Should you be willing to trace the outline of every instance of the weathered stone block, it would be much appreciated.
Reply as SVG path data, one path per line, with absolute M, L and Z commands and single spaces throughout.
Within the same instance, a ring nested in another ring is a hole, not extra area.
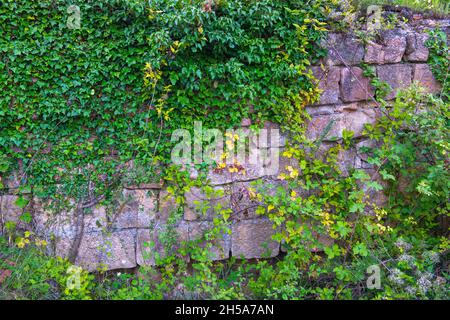
M 132 228 L 148 228 L 155 217 L 156 213 L 157 191 L 151 190 L 141 190 L 137 189 L 135 190 L 123 189 L 122 198 L 116 207 L 112 208 L 109 218 L 113 228 L 117 229 Z
M 252 219 L 256 217 L 256 209 L 262 204 L 255 198 L 254 193 L 254 188 L 247 181 L 242 183 L 235 183 L 226 187 L 228 188 L 227 192 L 230 196 L 229 195 L 230 206 L 232 210 L 232 219 L 244 220 L 247 219 Z
M 149 229 L 137 229 L 136 248 L 136 260 L 138 265 L 142 266 L 155 265 L 154 249 L 151 245 L 155 237 L 154 235 L 154 231 Z
M 364 48 L 362 44 L 358 42 L 356 38 L 351 35 L 344 34 L 338 33 L 331 33 L 325 43 L 323 43 L 324 47 L 328 49 L 328 56 L 325 61 L 325 64 L 330 65 L 342 65 L 346 64 L 353 65 L 359 64 L 363 60 L 364 54 Z
M 287 134 L 280 128 L 279 124 L 268 121 L 266 121 L 263 128 L 268 133 L 258 132 L 257 134 L 258 142 L 257 147 L 261 149 L 264 148 L 278 148 L 285 147 L 288 139 Z
M 255 180 L 263 177 L 267 175 L 267 173 L 264 167 L 257 164 L 251 164 L 247 162 L 242 164 L 238 172 L 229 172 L 233 169 L 228 166 L 224 168 L 216 169 L 211 170 L 208 174 L 207 177 L 211 185 L 218 186 L 228 184 L 235 182 L 242 182 Z
M 184 219 L 188 221 L 197 220 L 212 220 L 215 214 L 223 209 L 230 208 L 230 195 L 226 193 L 225 187 L 218 186 L 213 188 L 207 192 L 202 191 L 200 188 L 194 187 L 185 193 Z
M 199 245 L 203 247 L 209 247 L 209 255 L 210 259 L 214 261 L 219 260 L 228 259 L 230 254 L 231 246 L 231 235 L 226 232 L 222 232 L 214 238 L 205 237 L 206 233 L 210 232 L 214 227 L 213 223 L 208 221 L 199 222 L 189 222 L 189 241 L 199 241 L 199 239 L 203 239 L 202 240 Z M 191 258 L 195 259 L 195 256 L 191 257 Z
M 280 158 L 282 151 L 283 153 L 284 148 L 268 148 L 266 149 L 262 148 L 258 150 L 258 163 L 263 167 L 264 171 L 264 177 L 270 176 L 277 175 L 280 169 Z
M 411 62 L 427 62 L 429 55 L 429 50 L 424 43 L 429 39 L 429 35 L 425 33 L 413 33 L 415 32 L 407 34 L 407 45 L 405 54 L 404 59 Z
M 14 195 L 2 195 L 4 196 L 0 196 L 0 226 L 9 221 L 16 223 L 20 222 L 20 217 L 24 211 L 25 210 L 16 205 L 16 202 L 19 197 Z
M 241 122 L 241 126 L 243 127 L 247 127 L 251 126 L 252 122 L 250 118 L 243 118 Z
M 136 252 L 137 265 L 156 265 L 158 257 L 162 258 L 169 254 L 174 254 L 178 255 L 178 250 L 182 242 L 189 241 L 189 227 L 188 223 L 184 221 L 180 221 L 177 225 L 170 226 L 166 224 L 157 225 L 151 229 L 137 229 Z M 186 259 L 188 257 L 181 257 Z
M 372 86 L 370 84 L 370 79 L 363 75 L 363 70 L 358 67 L 353 67 L 351 68 L 343 68 L 341 72 L 341 88 L 340 88 L 342 100 L 345 102 L 352 102 L 368 100 L 374 95 L 374 91 Z
M 311 117 L 325 116 L 328 115 L 332 114 L 336 112 L 336 106 L 334 105 L 327 105 L 325 106 L 308 106 L 307 105 L 306 110 Z
M 346 150 L 343 148 L 339 148 L 337 154 L 337 165 L 342 172 L 342 176 L 348 176 L 351 169 L 355 167 L 356 159 L 357 158 L 355 148 L 350 148 Z M 336 148 L 338 143 L 328 142 L 324 141 L 320 146 L 318 150 L 317 156 L 318 156 L 324 159 L 329 153 L 331 148 Z
M 9 189 L 10 194 L 11 193 L 15 193 L 13 192 L 21 185 L 20 180 L 21 176 L 19 172 L 15 171 L 6 176 L 0 177 L 0 185 L 3 185 L 3 188 Z
M 252 219 L 256 217 L 256 210 L 261 204 L 254 196 L 255 191 L 250 182 L 236 182 L 216 187 L 211 192 L 213 193 L 205 194 L 200 188 L 193 188 L 185 194 L 185 198 L 184 219 L 188 221 L 200 220 L 203 221 L 211 221 L 215 216 L 217 217 L 224 210 L 231 214 L 231 219 Z
M 80 266 L 89 271 L 104 270 L 110 270 L 126 268 L 132 268 L 136 267 L 136 230 L 131 229 L 116 231 L 109 234 L 100 232 L 86 233 L 82 236 L 77 256 L 75 260 L 75 264 Z M 68 257 L 74 238 L 63 237 L 56 240 L 56 256 Z
M 440 92 L 441 88 L 442 88 L 440 83 L 436 80 L 431 70 L 429 65 L 425 64 L 414 64 L 413 67 L 413 81 L 418 83 L 422 86 L 430 93 L 436 93 Z
M 232 255 L 238 258 L 243 257 L 247 259 L 253 258 L 272 257 L 277 256 L 279 253 L 280 244 L 272 239 L 272 235 L 276 234 L 276 230 L 273 228 L 273 224 L 270 220 L 263 218 L 238 221 L 232 225 L 232 235 L 231 246 Z
M 34 209 L 35 209 L 34 220 L 36 231 L 44 237 L 49 237 L 53 236 L 69 238 L 74 237 L 78 230 L 82 228 L 85 233 L 97 232 L 101 232 L 108 229 L 108 222 L 105 208 L 101 206 L 83 210 L 81 219 L 80 221 L 76 215 L 75 205 L 73 202 L 67 205 L 66 210 L 62 211 L 48 207 L 38 200 L 36 199 Z
M 168 192 L 167 189 L 164 189 L 160 191 L 159 196 L 159 203 L 158 210 L 156 214 L 155 218 L 158 223 L 164 223 L 168 220 L 170 216 L 179 210 L 180 203 L 179 205 L 173 195 Z
M 298 160 L 294 157 L 288 157 L 283 155 L 283 152 L 281 152 L 279 160 L 279 169 L 277 173 L 270 177 L 272 180 L 277 181 L 282 181 L 280 178 L 281 174 L 290 175 L 290 171 L 286 168 L 290 168 L 290 167 L 299 169 L 298 171 L 300 176 L 301 175 L 301 171 L 299 168 Z M 264 182 L 264 186 L 268 186 L 268 185 L 265 180 Z M 263 191 L 266 193 L 267 191 L 268 190 Z
M 342 146 L 336 150 L 338 150 L 337 155 L 337 164 L 342 173 L 342 176 L 348 176 L 352 169 L 368 169 L 374 167 L 367 162 L 368 155 L 364 153 L 361 148 L 366 147 L 374 147 L 376 143 L 372 143 L 372 140 L 363 140 L 359 142 L 355 142 L 355 146 L 352 146 L 345 150 Z M 334 142 L 323 141 L 318 150 L 316 156 L 321 159 L 324 159 L 327 155 L 331 148 L 335 148 L 339 146 Z
M 379 79 L 386 82 L 391 86 L 392 90 L 385 99 L 389 100 L 394 99 L 397 94 L 399 88 L 405 88 L 410 86 L 412 82 L 412 66 L 405 64 L 398 64 L 394 65 L 387 65 L 377 66 L 377 75 Z
M 329 67 L 324 70 L 320 67 L 311 67 L 314 76 L 319 82 L 318 88 L 322 90 L 320 98 L 319 104 L 323 105 L 326 104 L 333 104 L 339 102 L 339 85 L 341 74 L 340 67 Z
M 366 53 L 364 59 L 366 63 L 374 64 L 378 64 L 397 63 L 401 61 L 404 54 L 406 50 L 406 35 L 400 30 L 390 30 L 385 32 L 382 36 L 381 44 L 377 43 L 371 42 L 366 46 Z
M 96 206 L 98 207 L 94 207 L 89 210 L 85 210 L 84 213 L 84 228 L 85 232 L 95 232 L 104 231 L 108 229 L 108 225 L 107 221 L 106 211 L 105 207 L 101 206 Z
M 311 139 L 315 140 L 317 139 L 321 139 L 325 141 L 331 141 L 342 138 L 343 129 L 354 132 L 354 138 L 363 136 L 363 131 L 366 124 L 374 124 L 378 115 L 378 110 L 371 107 L 359 107 L 356 103 L 352 104 L 335 107 L 335 113 L 327 115 L 313 117 L 308 124 L 307 136 Z

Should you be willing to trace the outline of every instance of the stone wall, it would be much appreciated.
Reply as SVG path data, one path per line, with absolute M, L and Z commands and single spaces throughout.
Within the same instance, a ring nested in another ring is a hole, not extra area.
M 154 253 L 165 254 L 157 235 L 166 232 L 177 237 L 179 241 L 193 239 L 212 227 L 212 208 L 202 213 L 198 212 L 195 203 L 207 199 L 212 206 L 219 206 L 232 209 L 230 234 L 224 233 L 223 237 L 215 242 L 211 254 L 211 259 L 220 260 L 231 256 L 249 258 L 274 257 L 280 253 L 281 245 L 270 238 L 276 232 L 267 218 L 257 216 L 255 212 L 258 203 L 250 197 L 249 185 L 251 181 L 262 179 L 266 185 L 282 185 L 284 181 L 278 180 L 278 174 L 267 174 L 264 168 L 245 163 L 246 174 L 211 171 L 208 177 L 216 190 L 222 190 L 225 196 L 210 199 L 195 188 L 186 193 L 183 217 L 171 230 L 166 220 L 176 204 L 162 185 L 126 186 L 118 196 L 116 206 L 111 208 L 96 207 L 80 215 L 76 209 L 56 215 L 46 211 L 30 194 L 30 208 L 22 209 L 14 205 L 17 198 L 12 187 L 10 194 L 0 196 L 0 221 L 2 229 L 6 221 L 16 221 L 20 225 L 19 217 L 25 209 L 33 213 L 33 227 L 42 236 L 52 240 L 50 249 L 57 255 L 70 256 L 72 246 L 76 241 L 78 249 L 74 258 L 76 263 L 90 270 L 131 268 L 155 263 Z M 375 43 L 370 41 L 364 47 L 350 35 L 334 33 L 323 43 L 329 50 L 329 56 L 321 62 L 322 66 L 313 66 L 312 70 L 323 91 L 319 103 L 306 108 L 312 117 L 309 123 L 308 134 L 313 139 L 322 137 L 324 149 L 331 146 L 341 137 L 344 129 L 353 131 L 357 140 L 355 147 L 338 155 L 344 174 L 347 168 L 362 168 L 371 174 L 375 174 L 359 149 L 372 143 L 362 135 L 364 124 L 374 122 L 379 114 L 377 104 L 374 100 L 374 91 L 359 65 L 364 62 L 375 66 L 377 76 L 391 85 L 393 91 L 387 99 L 393 99 L 398 89 L 406 87 L 417 81 L 430 92 L 440 91 L 440 85 L 435 80 L 427 63 L 429 53 L 424 44 L 428 36 L 426 30 L 439 24 L 450 34 L 450 20 L 435 21 L 425 20 L 405 28 L 386 31 Z M 284 137 L 279 144 L 260 147 L 265 152 L 282 152 L 286 141 Z M 285 171 L 288 159 L 281 158 L 280 172 Z M 383 202 L 383 195 L 376 195 L 375 201 Z M 250 126 L 250 120 L 245 120 L 242 127 Z M 151 240 L 156 245 L 151 248 L 147 245 Z M 277 127 L 273 124 L 267 123 L 267 127 Z M 326 127 L 329 131 L 324 135 Z

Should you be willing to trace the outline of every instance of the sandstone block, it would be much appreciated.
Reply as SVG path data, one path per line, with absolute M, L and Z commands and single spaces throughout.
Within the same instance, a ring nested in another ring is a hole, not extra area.
M 285 147 L 288 139 L 287 134 L 280 128 L 279 124 L 268 121 L 266 121 L 263 128 L 267 133 L 261 132 L 257 132 L 258 144 L 257 143 L 258 148 L 278 148 Z
M 53 236 L 69 238 L 74 237 L 81 225 L 85 233 L 100 232 L 108 230 L 108 219 L 107 219 L 105 207 L 101 206 L 83 210 L 81 219 L 80 221 L 76 215 L 75 205 L 73 202 L 65 206 L 65 211 L 54 207 L 52 208 L 50 203 L 45 204 L 38 200 L 35 200 L 35 208 L 34 221 L 36 230 L 42 237 L 49 237 Z
M 349 104 L 335 107 L 335 113 L 327 115 L 313 117 L 308 124 L 307 136 L 311 139 L 315 140 L 320 139 L 324 141 L 331 141 L 342 138 L 342 134 L 343 130 L 352 131 L 354 132 L 354 138 L 361 137 L 366 124 L 374 124 L 379 113 L 376 109 L 369 107 L 360 107 L 356 104 Z
M 387 65 L 377 66 L 377 75 L 379 79 L 388 83 L 392 89 L 392 93 L 391 91 L 386 98 L 388 100 L 394 99 L 397 95 L 398 89 L 402 88 L 406 88 L 410 86 L 412 81 L 412 66 L 405 64 L 398 64 L 394 65 Z
M 243 118 L 241 122 L 241 126 L 243 127 L 247 127 L 251 126 L 252 122 L 250 118 Z
M 16 201 L 20 198 L 18 196 L 14 195 L 2 195 L 4 196 L 0 196 L 0 225 L 5 223 L 9 221 L 11 222 L 18 223 L 20 220 L 20 216 L 24 213 L 24 209 L 16 205 Z
M 406 36 L 402 31 L 398 30 L 387 30 L 382 36 L 381 43 L 377 43 L 371 42 L 366 46 L 366 53 L 364 59 L 365 62 L 371 64 L 378 64 L 397 63 L 401 61 L 404 54 L 406 50 L 407 43 Z
M 184 219 L 188 221 L 197 220 L 212 220 L 215 214 L 219 212 L 223 209 L 230 208 L 230 195 L 226 193 L 225 187 L 220 186 L 218 187 L 202 189 L 201 188 L 193 187 L 188 191 L 185 194 Z
M 177 202 L 173 195 L 168 192 L 167 189 L 163 189 L 159 194 L 159 208 L 155 216 L 155 220 L 159 223 L 166 223 L 170 216 L 178 212 L 180 206 Z
M 429 55 L 429 50 L 424 43 L 429 39 L 429 35 L 425 33 L 411 33 L 407 35 L 407 45 L 404 60 L 412 62 L 427 62 Z
M 199 222 L 189 222 L 189 241 L 201 241 L 199 245 L 203 247 L 210 247 L 209 249 L 210 259 L 214 261 L 228 259 L 230 254 L 231 246 L 231 235 L 226 232 L 220 231 L 220 234 L 216 235 L 212 237 L 207 235 L 214 227 L 213 223 L 207 221 Z M 190 257 L 194 259 L 196 257 Z
M 271 257 L 278 256 L 280 244 L 271 238 L 276 232 L 271 221 L 267 219 L 261 218 L 258 219 L 238 221 L 232 225 L 232 234 L 231 247 L 232 255 L 238 258 L 243 257 L 247 259 L 254 258 Z
M 182 221 L 177 224 L 179 225 L 170 226 L 166 224 L 157 225 L 151 229 L 137 229 L 136 250 L 136 260 L 138 265 L 144 266 L 148 265 L 152 266 L 157 264 L 158 260 L 158 257 L 162 258 L 168 255 L 174 254 L 178 255 L 178 250 L 182 242 L 189 241 L 189 227 L 187 222 Z
M 230 196 L 229 195 L 230 206 L 232 210 L 232 219 L 244 220 L 247 219 L 252 219 L 256 217 L 256 210 L 261 204 L 254 196 L 255 188 L 251 184 L 247 182 L 241 183 L 235 183 L 226 187 L 228 188 L 227 192 Z
M 226 166 L 228 167 L 215 169 L 209 171 L 207 177 L 211 185 L 218 186 L 228 184 L 235 182 L 239 182 L 252 181 L 263 177 L 267 175 L 266 169 L 262 166 L 258 164 L 250 164 L 247 160 L 247 162 L 240 164 L 238 172 L 230 172 L 234 166 L 230 164 Z
M 155 217 L 156 213 L 157 192 L 153 190 L 142 190 L 138 189 L 134 190 L 124 189 L 122 193 L 122 197 L 119 202 L 111 211 L 109 218 L 112 224 L 112 227 L 116 229 L 131 228 L 148 228 Z
M 307 105 L 306 110 L 311 117 L 324 116 L 332 114 L 336 112 L 336 106 L 334 105 L 326 105 L 322 106 L 308 106 Z
M 356 38 L 351 35 L 344 34 L 338 33 L 331 33 L 328 38 L 323 45 L 328 49 L 328 56 L 324 62 L 328 65 L 342 65 L 346 64 L 353 65 L 359 64 L 363 60 L 364 54 L 364 49 L 363 45 L 356 40 Z
M 136 230 L 128 229 L 130 230 L 122 230 L 113 232 L 110 234 L 100 232 L 86 233 L 82 236 L 78 253 L 74 263 L 89 271 L 123 269 L 136 267 Z M 67 256 L 75 238 L 62 237 L 57 239 L 56 246 L 56 256 L 68 257 Z
M 297 168 L 299 172 L 299 176 L 301 173 L 301 169 L 300 171 L 299 166 L 298 159 L 291 157 L 284 156 L 282 151 L 279 160 L 279 169 L 277 173 L 270 177 L 270 178 L 278 182 L 281 180 L 279 178 L 282 173 L 288 175 L 290 174 L 290 171 L 286 168 Z M 264 187 L 267 187 L 271 181 L 267 182 L 269 183 L 264 182 Z M 265 189 L 264 193 L 266 193 L 270 190 Z
M 341 96 L 344 102 L 352 102 L 368 100 L 374 95 L 374 91 L 372 86 L 370 84 L 370 78 L 364 77 L 362 68 L 357 67 L 353 67 L 351 68 L 343 68 L 341 72 Z
M 322 91 L 320 98 L 319 104 L 323 105 L 330 104 L 339 103 L 339 85 L 341 74 L 340 67 L 329 67 L 324 70 L 320 67 L 311 67 L 314 76 L 319 82 L 318 86 Z
M 440 83 L 436 80 L 429 65 L 425 64 L 415 64 L 413 67 L 413 81 L 419 83 L 419 85 L 423 86 L 429 93 L 436 93 L 440 92 L 441 88 L 442 88 Z

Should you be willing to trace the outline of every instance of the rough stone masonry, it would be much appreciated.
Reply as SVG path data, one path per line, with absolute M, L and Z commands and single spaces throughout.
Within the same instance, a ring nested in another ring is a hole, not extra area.
M 155 264 L 155 253 L 165 254 L 157 235 L 167 231 L 174 232 L 180 241 L 194 239 L 212 227 L 212 212 L 199 213 L 195 205 L 196 201 L 209 200 L 212 207 L 218 204 L 233 211 L 230 235 L 226 233 L 214 243 L 211 253 L 211 260 L 227 259 L 231 256 L 249 258 L 274 257 L 280 253 L 281 245 L 270 238 L 276 231 L 268 219 L 256 215 L 255 210 L 258 204 L 248 196 L 249 183 L 257 179 L 262 179 L 275 185 L 280 182 L 276 175 L 267 175 L 263 169 L 246 163 L 245 168 L 247 172 L 246 176 L 210 172 L 209 177 L 214 188 L 240 197 L 233 196 L 209 199 L 198 189 L 194 188 L 187 193 L 183 219 L 170 231 L 167 224 L 168 215 L 174 204 L 164 187 L 157 185 L 127 186 L 119 196 L 121 205 L 120 211 L 97 206 L 89 213 L 82 216 L 83 234 L 77 239 L 79 221 L 75 210 L 54 215 L 41 208 L 37 199 L 31 202 L 34 206 L 33 226 L 40 236 L 54 239 L 52 249 L 54 254 L 68 257 L 72 241 L 79 240 L 79 250 L 74 258 L 76 263 L 91 271 L 101 268 L 109 270 Z M 440 87 L 427 64 L 429 53 L 425 45 L 428 29 L 441 25 L 450 35 L 450 20 L 424 20 L 406 28 L 384 31 L 378 42 L 370 42 L 364 46 L 349 34 L 331 33 L 324 44 L 330 53 L 322 62 L 322 66 L 312 66 L 312 72 L 319 81 L 319 86 L 323 91 L 318 104 L 306 107 L 311 117 L 307 134 L 313 139 L 320 137 L 331 122 L 331 128 L 323 138 L 325 148 L 332 145 L 335 137 L 341 138 L 344 129 L 353 131 L 358 142 L 355 147 L 340 154 L 339 159 L 343 173 L 348 168 L 362 168 L 371 174 L 375 174 L 366 158 L 358 150 L 371 143 L 362 135 L 364 124 L 374 122 L 380 113 L 373 99 L 375 93 L 360 67 L 362 62 L 375 66 L 377 77 L 389 84 L 393 90 L 387 98 L 393 100 L 398 89 L 406 87 L 417 81 L 430 92 L 438 92 Z M 0 221 L 2 229 L 6 221 L 15 221 L 20 225 L 19 217 L 23 211 L 14 204 L 18 196 L 11 192 L 0 197 Z M 374 195 L 374 201 L 383 202 L 383 195 Z M 281 159 L 280 172 L 284 170 L 285 160 Z M 285 145 L 281 143 L 275 146 L 281 152 Z M 244 120 L 243 127 L 250 125 L 249 120 Z M 156 244 L 151 248 L 147 245 L 151 240 Z M 276 127 L 276 124 L 267 123 L 267 127 Z

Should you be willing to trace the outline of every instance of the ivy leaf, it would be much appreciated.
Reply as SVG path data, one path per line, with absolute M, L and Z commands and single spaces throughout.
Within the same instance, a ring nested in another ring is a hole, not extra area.
M 25 208 L 29 201 L 28 200 L 23 198 L 23 196 L 21 196 L 16 200 L 15 205 L 22 209 Z
M 170 76 L 170 80 L 172 85 L 175 85 L 177 82 L 179 78 L 177 74 L 175 73 L 171 73 Z
M 26 212 L 22 214 L 19 219 L 24 222 L 26 223 L 30 223 L 32 220 L 32 215 L 28 212 Z

